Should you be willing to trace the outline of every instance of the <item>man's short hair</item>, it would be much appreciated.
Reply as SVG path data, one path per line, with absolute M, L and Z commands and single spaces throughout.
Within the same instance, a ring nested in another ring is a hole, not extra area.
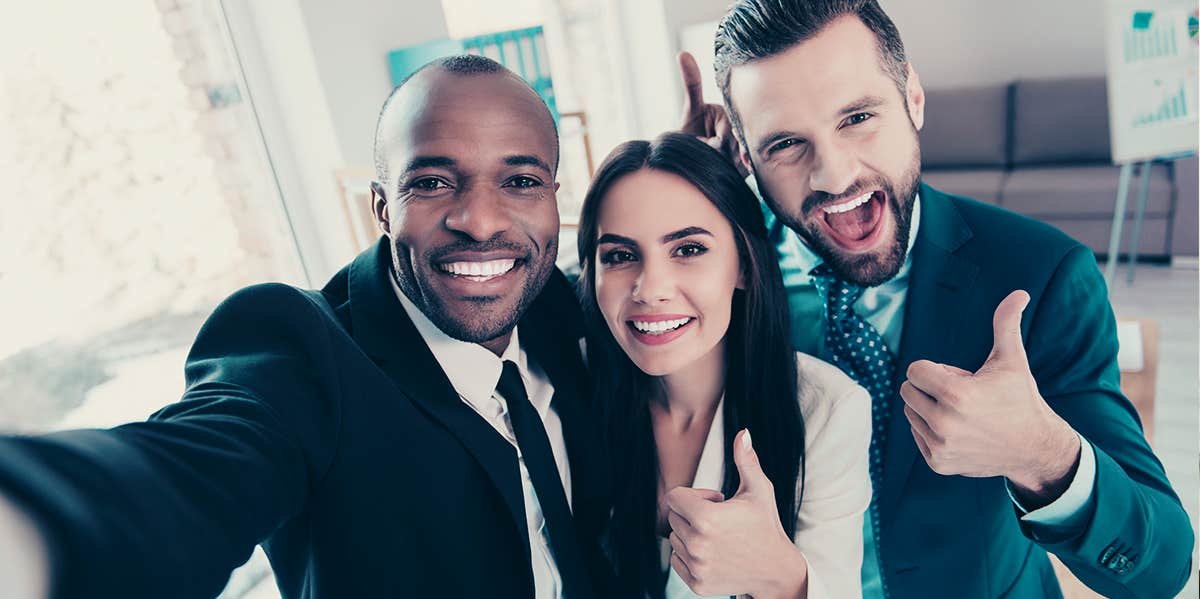
M 730 76 L 733 67 L 777 55 L 815 36 L 833 21 L 845 15 L 856 15 L 875 35 L 882 69 L 894 80 L 903 97 L 907 82 L 905 50 L 897 28 L 875 0 L 739 0 L 730 9 L 719 24 L 715 38 L 715 64 L 716 78 L 737 135 L 745 141 L 740 119 L 731 99 Z
M 482 55 L 459 54 L 433 60 L 413 71 L 396 85 L 385 100 L 379 112 L 374 142 L 374 157 L 377 181 L 387 184 L 388 174 L 387 160 L 383 149 L 384 119 L 388 108 L 403 86 L 416 75 L 430 68 L 437 68 L 449 73 L 461 76 L 471 76 L 484 74 L 509 73 L 524 82 L 524 79 L 517 76 L 497 61 Z M 553 124 L 556 148 L 557 155 L 558 134 L 557 125 Z M 546 116 L 554 124 L 554 120 L 547 106 Z M 530 91 L 536 94 L 535 90 L 525 82 Z

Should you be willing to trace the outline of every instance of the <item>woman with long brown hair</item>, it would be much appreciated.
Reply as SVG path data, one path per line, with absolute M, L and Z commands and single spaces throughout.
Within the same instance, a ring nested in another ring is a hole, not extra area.
M 632 595 L 675 598 L 709 594 L 734 594 L 849 597 L 859 595 L 863 515 L 871 497 L 866 458 L 870 420 L 868 394 L 837 369 L 791 348 L 787 301 L 773 245 L 769 244 L 759 203 L 733 166 L 702 142 L 683 134 L 666 134 L 653 141 L 632 141 L 617 147 L 601 166 L 585 199 L 579 233 L 580 289 L 589 330 L 587 360 L 594 376 L 612 470 L 614 508 L 607 545 L 621 583 Z

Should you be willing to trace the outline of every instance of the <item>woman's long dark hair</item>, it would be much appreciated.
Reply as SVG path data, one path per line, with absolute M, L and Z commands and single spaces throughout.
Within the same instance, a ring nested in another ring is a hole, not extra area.
M 734 233 L 745 290 L 735 290 L 729 328 L 726 335 L 724 421 L 725 444 L 723 493 L 729 498 L 739 486 L 739 478 L 732 456 L 734 435 L 743 428 L 749 428 L 764 472 L 773 481 L 779 518 L 789 538 L 794 534 L 797 505 L 796 482 L 803 480 L 804 426 L 798 406 L 796 360 L 791 344 L 788 304 L 774 247 L 768 239 L 760 204 L 733 165 L 717 152 L 693 136 L 669 132 L 652 141 L 629 141 L 617 147 L 599 168 L 584 201 L 578 235 L 581 300 L 588 329 L 588 362 L 596 384 L 596 401 L 602 413 L 614 503 L 608 546 L 619 579 L 626 590 L 638 596 L 662 597 L 664 580 L 656 534 L 658 463 L 648 402 L 663 395 L 660 382 L 640 371 L 617 344 L 599 309 L 595 287 L 598 214 L 607 193 L 619 179 L 645 168 L 679 175 L 701 191 L 730 223 Z

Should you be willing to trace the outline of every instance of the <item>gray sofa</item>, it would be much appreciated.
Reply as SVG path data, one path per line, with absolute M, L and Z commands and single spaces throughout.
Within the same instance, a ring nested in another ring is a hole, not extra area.
M 967 88 L 927 90 L 926 123 L 920 134 L 924 180 L 940 190 L 996 204 L 1054 225 L 1103 256 L 1107 251 L 1120 169 L 1111 163 L 1105 79 L 1101 77 L 1043 80 L 1022 80 L 1009 84 Z M 1196 156 L 1172 162 L 1154 164 L 1139 251 L 1147 260 L 1163 260 L 1173 257 L 1197 257 L 1199 188 Z M 1130 196 L 1122 254 L 1129 251 L 1137 187 L 1136 173 Z

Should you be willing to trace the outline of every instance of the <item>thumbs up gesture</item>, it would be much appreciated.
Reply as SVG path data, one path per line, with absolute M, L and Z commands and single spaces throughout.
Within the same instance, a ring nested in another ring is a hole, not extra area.
M 931 469 L 940 474 L 979 477 L 1003 476 L 1009 479 L 1023 505 L 1030 509 L 1047 505 L 1065 491 L 1078 464 L 1080 445 L 1078 437 L 1068 424 L 1050 409 L 1040 394 L 1029 367 L 1021 336 L 1021 316 L 1030 299 L 1026 292 L 1018 290 L 1006 297 L 996 309 L 993 322 L 994 334 L 993 349 L 984 364 L 974 373 L 950 366 L 923 360 L 911 364 L 900 390 L 916 444 Z
M 718 491 L 678 487 L 667 492 L 668 520 L 672 528 L 669 538 L 673 551 L 671 566 L 692 591 L 701 596 L 749 594 L 757 598 L 806 596 L 807 564 L 803 555 L 783 530 L 775 502 L 773 485 L 762 470 L 752 446 L 749 431 L 743 429 L 735 439 L 734 458 L 741 481 L 738 492 L 726 501 Z M 780 481 L 791 485 L 795 481 Z
M 740 157 L 739 145 L 726 110 L 721 104 L 706 103 L 703 94 L 703 80 L 695 58 L 687 51 L 679 53 L 678 60 L 682 82 L 684 87 L 684 111 L 680 132 L 698 137 L 727 157 L 745 177 L 748 173 Z

